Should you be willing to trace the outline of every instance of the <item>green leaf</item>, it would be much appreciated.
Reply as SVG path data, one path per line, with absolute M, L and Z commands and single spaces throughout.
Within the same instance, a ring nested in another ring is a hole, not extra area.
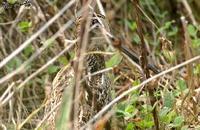
M 167 116 L 168 112 L 172 109 L 171 108 L 165 107 L 164 108 L 163 107 L 159 113 L 159 115 L 162 121 L 162 118 L 166 118 L 164 117 Z
M 25 51 L 23 51 L 25 56 L 27 57 L 31 54 L 33 53 L 34 49 L 32 45 L 30 45 L 23 50 Z
M 165 22 L 164 26 L 163 26 L 158 30 L 162 31 L 166 30 L 170 28 L 173 22 L 174 21 L 167 21 L 169 22 Z
M 178 33 L 178 29 L 179 28 L 175 27 L 173 28 L 172 29 L 172 30 L 168 32 L 168 36 L 174 36 Z
M 139 36 L 135 34 L 136 35 L 133 35 L 132 39 L 134 43 L 139 44 L 140 44 L 140 40 Z
M 49 47 L 54 46 L 52 44 L 55 40 L 55 39 L 51 37 L 52 38 L 47 39 L 46 41 L 42 42 L 43 45 Z
M 127 23 L 129 28 L 133 31 L 135 31 L 137 27 L 137 25 L 135 21 L 130 21 L 126 20 Z
M 126 130 L 134 130 L 134 124 L 132 123 L 128 123 L 127 127 L 126 125 Z
M 121 62 L 122 58 L 123 57 L 119 54 L 121 53 L 116 52 L 118 53 L 113 54 L 115 55 L 110 58 L 112 59 L 109 59 L 106 63 L 106 67 L 109 68 L 107 67 L 112 67 L 116 66 Z
M 133 117 L 133 115 L 129 113 L 124 111 L 125 110 L 119 110 L 119 109 L 116 111 L 118 116 L 123 116 L 125 118 L 129 118 Z
M 200 47 L 200 39 L 195 39 L 193 40 L 192 41 L 192 46 L 193 48 L 197 48 Z
M 193 25 L 189 24 L 187 28 L 189 35 L 193 37 L 196 37 L 197 31 L 195 27 Z
M 200 64 L 197 64 L 194 69 L 193 71 L 195 75 L 196 75 L 200 74 Z
M 165 50 L 162 51 L 162 52 L 165 58 L 171 63 L 173 63 L 175 61 L 176 57 L 173 51 Z
M 58 60 L 60 64 L 67 65 L 68 63 L 68 61 L 66 57 L 65 56 L 61 56 Z
M 142 104 L 143 110 L 141 110 L 145 112 L 143 113 L 145 113 L 149 112 L 153 110 L 153 107 L 151 105 L 145 104 L 143 106 Z M 147 115 L 146 114 L 146 116 L 147 116 Z
M 132 113 L 135 109 L 136 108 L 132 105 L 129 105 L 125 108 L 125 112 Z
M 179 88 L 181 91 L 182 92 L 187 89 L 187 86 L 185 80 L 179 79 L 177 82 L 177 84 Z
M 30 27 L 32 26 L 32 22 L 24 21 L 22 21 L 18 23 L 18 26 L 21 32 L 27 32 Z
M 150 128 L 154 126 L 154 124 L 153 120 L 149 121 L 150 120 L 143 120 L 139 122 L 136 122 L 136 125 L 144 129 L 146 129 Z
M 160 121 L 166 124 L 170 123 L 172 119 L 173 113 L 173 111 L 171 112 L 170 113 L 171 109 L 172 108 L 164 107 L 163 107 L 159 113 Z
M 135 80 L 132 84 L 134 86 L 136 86 L 140 84 L 141 83 L 139 79 Z
M 159 29 L 156 33 L 163 32 L 168 32 L 166 33 L 170 36 L 174 36 L 177 32 L 178 30 L 176 29 L 179 29 L 173 26 L 175 25 L 171 25 L 174 23 L 174 20 L 170 21 L 165 22 L 165 24 L 160 28 Z M 172 27 L 173 27 L 173 28 L 172 29 Z
M 10 72 L 17 68 L 22 64 L 22 60 L 20 58 L 16 57 L 15 58 L 8 62 L 8 64 L 6 66 L 7 71 Z
M 176 117 L 171 125 L 171 127 L 179 127 L 183 124 L 184 120 L 184 117 L 183 116 L 179 116 L 177 117 Z
M 168 118 L 166 122 L 169 124 L 171 122 L 172 122 L 177 115 L 177 113 L 173 110 L 171 111 L 167 114 Z
M 68 129 L 69 125 L 66 125 L 70 123 L 70 115 L 71 115 L 70 113 L 72 109 L 72 99 L 73 101 L 72 97 L 73 97 L 72 91 L 73 91 L 74 80 L 75 79 L 71 78 L 69 80 L 70 85 L 69 83 L 70 86 L 66 88 L 66 90 L 64 92 L 63 98 L 60 111 L 60 115 L 59 113 L 58 118 L 56 121 L 56 130 L 65 130 L 69 129 L 69 127 Z
M 169 21 L 165 23 L 164 28 L 166 29 L 170 28 L 173 22 L 171 21 Z
M 7 0 L 9 4 L 13 4 L 17 2 L 17 0 Z
M 165 107 L 172 108 L 174 104 L 175 100 L 175 98 L 172 92 L 166 92 L 164 95 L 164 105 Z
M 56 73 L 58 71 L 59 67 L 54 65 L 50 65 L 48 68 L 48 73 L 51 74 Z

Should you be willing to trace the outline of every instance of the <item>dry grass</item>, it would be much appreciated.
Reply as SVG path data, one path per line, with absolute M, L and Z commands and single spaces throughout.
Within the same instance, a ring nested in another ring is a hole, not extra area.
M 146 0 L 141 0 L 139 8 L 142 25 L 141 30 L 147 48 L 148 62 L 157 65 L 162 72 L 157 75 L 151 71 L 148 79 L 144 80 L 144 76 L 146 72 L 140 65 L 133 63 L 132 59 L 121 52 L 120 46 L 116 46 L 116 42 L 120 36 L 121 44 L 140 55 L 142 50 L 137 31 L 134 12 L 133 1 L 102 0 L 98 0 L 94 9 L 98 13 L 105 14 L 109 24 L 110 30 L 109 34 L 103 30 L 109 43 L 106 52 L 88 52 L 91 53 L 103 53 L 106 57 L 106 69 L 91 75 L 107 71 L 112 81 L 112 91 L 113 101 L 100 111 L 89 123 L 94 123 L 95 129 L 101 130 L 109 118 L 114 118 L 113 128 L 118 129 L 154 129 L 154 125 L 149 95 L 144 87 L 148 82 L 148 86 L 153 91 L 154 101 L 154 107 L 156 111 L 160 129 L 182 129 L 180 128 L 193 129 L 198 128 L 200 124 L 200 120 L 198 116 L 200 112 L 199 106 L 200 68 L 200 48 L 198 4 L 194 6 L 195 0 L 179 2 L 173 2 L 154 0 L 150 1 Z M 86 8 L 85 6 L 80 6 L 80 2 L 73 0 L 66 1 L 62 0 L 53 2 L 41 0 L 33 1 L 30 7 L 23 6 L 6 9 L 0 4 L 0 129 L 20 129 L 24 130 L 33 129 L 68 129 L 71 125 L 69 118 L 72 99 L 72 87 L 69 87 L 64 94 L 65 99 L 61 100 L 65 86 L 69 86 L 66 81 L 75 82 L 65 75 L 70 72 L 75 55 L 74 45 L 80 37 L 76 38 L 76 28 L 75 24 L 76 20 Z M 82 82 L 90 75 L 86 75 L 83 79 L 77 79 Z M 108 112 L 105 116 L 99 118 L 101 114 Z M 59 111 L 56 117 L 55 111 Z M 60 83 L 64 86 L 58 87 Z M 177 10 L 177 14 L 172 12 Z M 56 118 L 56 122 L 51 120 Z M 81 53 L 82 56 L 87 54 Z M 87 124 L 92 128 L 91 124 Z

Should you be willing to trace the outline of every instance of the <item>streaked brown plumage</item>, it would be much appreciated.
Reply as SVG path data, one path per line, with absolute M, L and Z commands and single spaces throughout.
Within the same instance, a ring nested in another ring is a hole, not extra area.
M 110 102 L 111 96 L 110 92 L 111 88 L 111 84 L 110 80 L 107 75 L 107 73 L 103 72 L 87 78 L 85 82 L 85 83 L 92 93 L 92 95 L 89 95 L 87 91 L 81 85 L 81 90 L 83 95 L 79 105 L 80 106 L 79 111 L 79 122 L 78 127 L 82 126 L 100 110 L 103 109 L 101 108 Z M 86 51 L 86 53 L 94 51 L 103 51 L 106 49 L 104 49 L 107 44 L 105 39 L 100 29 L 104 27 L 108 32 L 109 30 L 108 26 L 104 18 L 104 16 L 98 15 L 98 19 L 96 16 L 92 16 L 91 21 L 91 26 L 95 26 L 90 32 L 90 36 Z M 70 83 L 74 77 L 74 69 L 68 65 L 68 66 L 60 70 L 60 71 L 56 76 L 53 82 L 51 96 L 50 106 L 54 106 L 61 101 L 63 91 L 65 87 L 69 87 L 73 83 Z M 102 54 L 88 54 L 84 59 L 83 64 L 84 70 L 84 74 L 86 75 L 105 69 L 105 62 L 104 55 Z M 49 121 L 53 122 L 52 125 L 55 126 L 55 119 L 58 109 L 50 116 Z M 79 32 L 80 26 L 79 22 L 81 22 L 81 19 L 78 20 L 77 29 L 78 34 Z M 47 107 L 47 112 L 51 108 Z M 76 35 L 79 36 L 79 34 Z
M 80 108 L 80 113 L 82 113 L 82 119 L 80 119 L 80 124 L 82 125 L 84 124 L 91 118 L 109 102 L 111 98 L 110 89 L 110 80 L 105 72 L 104 73 L 100 73 L 90 77 L 86 79 L 86 83 L 87 87 L 91 90 L 92 94 L 90 97 L 87 93 L 85 96 L 85 101 L 81 102 L 80 106 L 82 107 L 82 111 Z M 87 47 L 86 52 L 103 51 L 106 45 L 106 41 L 100 29 L 104 27 L 108 32 L 109 30 L 108 26 L 103 16 L 99 15 L 98 14 L 98 18 L 94 15 L 91 19 L 91 26 L 97 26 L 91 30 L 90 35 L 89 41 Z M 86 75 L 94 73 L 101 70 L 105 69 L 105 62 L 104 55 L 102 54 L 87 54 L 84 61 L 85 73 Z M 77 25 L 80 26 L 80 24 Z M 89 107 L 89 109 L 86 108 Z M 76 27 L 79 28 L 81 27 Z

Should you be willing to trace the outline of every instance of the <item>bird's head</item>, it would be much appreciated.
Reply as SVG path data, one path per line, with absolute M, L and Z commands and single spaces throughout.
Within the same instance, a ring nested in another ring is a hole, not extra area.
M 109 29 L 108 22 L 106 20 L 104 15 L 98 14 L 96 14 L 96 13 L 92 15 L 88 15 L 88 19 L 90 20 L 90 24 L 89 29 L 88 27 L 90 37 L 102 37 L 103 35 L 103 30 L 105 30 L 109 32 L 110 31 Z M 84 18 L 82 16 L 78 18 L 77 23 L 77 34 L 79 37 L 81 28 L 81 23 Z
M 88 24 L 89 26 L 88 28 L 84 28 L 88 30 L 89 35 L 88 44 L 87 50 L 102 50 L 107 46 L 105 36 L 104 32 L 105 34 L 106 30 L 108 32 L 110 32 L 109 28 L 108 23 L 103 15 L 94 13 L 93 15 L 89 14 L 87 17 L 87 19 L 82 16 L 78 18 L 77 23 L 77 27 L 76 25 L 77 34 L 76 32 L 77 37 L 80 37 L 81 35 L 81 26 L 85 25 L 85 27 L 87 27 L 87 24 L 82 24 L 83 20 L 87 21 L 88 18 L 90 20 Z M 81 47 L 79 46 L 81 45 L 77 44 L 77 49 Z

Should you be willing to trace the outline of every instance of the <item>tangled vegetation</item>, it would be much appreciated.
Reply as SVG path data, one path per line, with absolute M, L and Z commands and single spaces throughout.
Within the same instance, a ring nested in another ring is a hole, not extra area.
M 76 21 L 83 11 L 84 7 L 92 9 L 97 13 L 104 14 L 109 24 L 111 38 L 107 48 L 106 52 L 102 52 L 106 58 L 106 70 L 112 83 L 112 101 L 110 105 L 99 113 L 98 118 L 94 117 L 92 124 L 94 125 L 93 129 L 102 130 L 107 121 L 111 120 L 113 130 L 191 130 L 196 130 L 200 129 L 200 57 L 200 0 L 138 0 L 97 0 L 92 2 L 96 3 L 92 6 L 87 5 L 88 0 L 54 0 L 0 0 L 0 129 L 7 130 L 53 129 L 64 130 L 70 129 L 70 112 L 72 108 L 72 96 L 73 90 L 69 87 L 64 93 L 62 102 L 55 102 L 50 109 L 45 109 L 51 99 L 51 93 L 56 90 L 52 89 L 52 85 L 57 83 L 56 75 L 61 74 L 67 74 L 63 70 L 66 66 L 70 68 L 76 57 L 74 44 L 77 42 L 76 35 Z M 60 116 L 56 118 L 56 123 L 55 128 L 48 126 L 47 121 L 56 108 L 60 108 Z M 132 52 L 138 56 L 138 61 L 134 61 L 131 57 L 123 54 L 123 44 Z M 157 70 L 153 71 L 148 67 L 148 63 L 155 65 Z

